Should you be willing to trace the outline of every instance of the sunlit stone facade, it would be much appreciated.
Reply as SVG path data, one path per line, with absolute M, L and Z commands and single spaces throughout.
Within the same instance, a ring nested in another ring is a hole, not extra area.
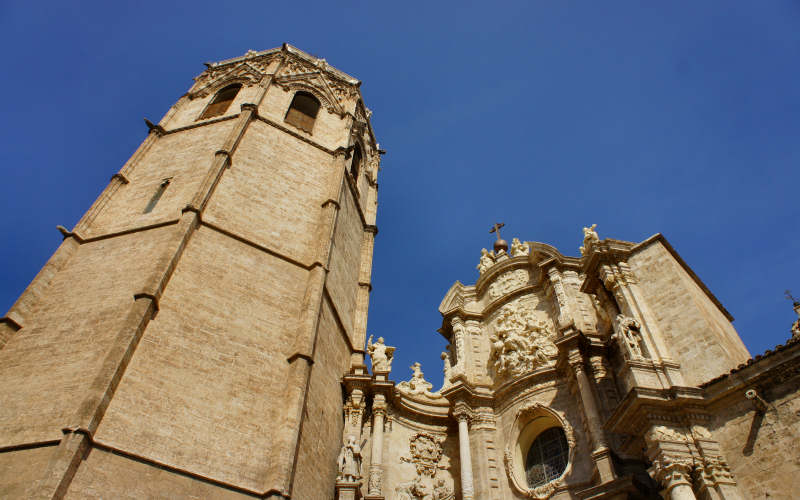
M 442 334 L 448 343 L 440 368 L 414 365 L 411 379 L 394 381 L 392 338 L 365 338 L 381 154 L 357 80 L 290 45 L 211 64 L 157 124 L 147 122 L 150 134 L 73 229 L 61 228 L 63 243 L 0 323 L 0 498 L 219 498 L 444 500 L 651 498 L 700 499 L 791 498 L 800 488 L 799 322 L 787 344 L 752 360 L 731 324 L 731 316 L 660 234 L 637 244 L 598 236 L 595 226 L 584 228 L 581 256 L 567 256 L 541 242 L 500 240 L 500 223 L 493 251 L 476 252 L 478 268 L 475 284 L 454 283 L 440 304 Z M 428 378 L 445 371 L 444 386 L 436 392 Z

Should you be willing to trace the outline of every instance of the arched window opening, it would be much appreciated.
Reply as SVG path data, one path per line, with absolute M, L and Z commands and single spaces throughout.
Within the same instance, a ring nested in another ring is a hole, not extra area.
M 531 489 L 545 484 L 561 476 L 567 466 L 569 455 L 569 447 L 564 430 L 559 427 L 552 427 L 541 432 L 535 439 L 528 450 L 525 465 L 526 480 Z
M 242 86 L 241 84 L 233 84 L 221 89 L 216 95 L 198 119 L 206 119 L 217 116 L 223 115 L 228 109 L 238 93 Z
M 350 171 L 354 181 L 358 182 L 358 177 L 361 169 L 362 155 L 360 147 L 357 144 L 354 149 L 353 154 Z
M 310 93 L 301 91 L 295 94 L 285 118 L 285 122 L 290 124 L 306 132 L 311 133 L 320 107 L 320 102 Z

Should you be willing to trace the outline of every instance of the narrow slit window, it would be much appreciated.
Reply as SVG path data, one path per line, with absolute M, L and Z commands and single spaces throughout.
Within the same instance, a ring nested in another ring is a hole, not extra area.
M 165 179 L 159 186 L 156 191 L 153 195 L 142 213 L 146 214 L 151 212 L 155 207 L 162 196 L 164 192 L 170 183 L 171 179 Z
M 357 144 L 354 149 L 353 156 L 351 164 L 350 172 L 354 181 L 358 182 L 358 179 L 361 167 L 362 159 L 362 155 L 360 147 Z
M 314 96 L 307 92 L 297 92 L 294 97 L 285 118 L 285 122 L 290 124 L 308 133 L 311 133 L 320 107 L 320 102 Z
M 222 115 L 226 112 L 235 98 L 241 88 L 241 84 L 234 84 L 226 87 L 219 91 L 198 119 L 205 119 Z

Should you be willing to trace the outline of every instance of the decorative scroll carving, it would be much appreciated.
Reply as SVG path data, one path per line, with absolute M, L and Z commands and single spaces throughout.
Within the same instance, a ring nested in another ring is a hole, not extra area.
M 640 323 L 633 318 L 620 314 L 616 318 L 616 333 L 611 337 L 616 339 L 626 359 L 643 359 L 645 357 L 642 345 L 642 337 L 640 331 Z
M 379 337 L 375 343 L 372 342 L 373 336 L 371 335 L 368 340 L 367 346 L 367 350 L 371 358 L 373 373 L 380 372 L 390 373 L 395 347 L 385 345 L 383 337 Z
M 410 368 L 413 373 L 412 378 L 408 381 L 399 382 L 396 387 L 399 392 L 409 397 L 422 396 L 432 399 L 437 399 L 442 398 L 442 394 L 432 392 L 433 385 L 424 379 L 424 375 L 421 369 L 421 364 L 418 362 L 414 362 Z
M 478 269 L 480 274 L 484 274 L 495 262 L 495 257 L 493 253 L 482 247 L 481 251 L 481 255 L 479 263 L 476 268 Z
M 522 242 L 517 238 L 513 238 L 510 251 L 511 257 L 515 257 L 529 255 L 530 251 L 530 245 L 526 242 Z
M 436 477 L 439 470 L 446 469 L 447 465 L 443 464 L 443 451 L 442 447 L 443 439 L 424 432 L 419 432 L 411 436 L 409 443 L 411 457 L 401 457 L 401 461 L 414 464 L 417 476 L 409 482 L 400 484 L 395 490 L 397 500 L 454 500 L 454 495 L 453 489 L 444 478 Z
M 533 370 L 538 366 L 549 362 L 551 357 L 557 355 L 557 350 L 552 340 L 554 334 L 547 320 L 539 319 L 534 313 L 519 302 L 513 302 L 502 307 L 494 324 L 495 335 L 490 336 L 491 344 L 490 360 L 496 375 L 516 377 Z
M 338 471 L 337 480 L 341 481 L 352 482 L 358 481 L 361 477 L 361 447 L 357 444 L 355 436 L 350 435 L 347 439 L 342 448 L 337 459 Z
M 597 224 L 593 224 L 589 227 L 584 227 L 583 230 L 584 235 L 583 244 L 580 248 L 581 255 L 585 255 L 588 254 L 592 246 L 597 242 L 599 242 L 599 237 L 596 231 Z
M 495 299 L 507 293 L 524 285 L 528 281 L 529 277 L 528 272 L 523 269 L 518 269 L 513 271 L 509 271 L 502 274 L 490 285 L 488 292 L 491 299 Z
M 538 500 L 545 500 L 551 497 L 559 487 L 564 486 L 564 479 L 571 469 L 574 457 L 576 442 L 574 431 L 561 413 L 538 402 L 528 402 L 518 409 L 513 428 L 516 429 L 516 435 L 512 442 L 516 442 L 519 438 L 520 431 L 531 421 L 537 417 L 544 416 L 550 417 L 559 423 L 565 434 L 569 449 L 569 455 L 566 468 L 559 477 L 547 483 L 534 488 L 529 488 L 523 478 L 518 478 L 514 471 L 517 469 L 516 459 L 509 446 L 506 446 L 504 454 L 504 463 L 507 475 L 514 489 L 526 498 Z M 519 458 L 524 460 L 524 456 Z

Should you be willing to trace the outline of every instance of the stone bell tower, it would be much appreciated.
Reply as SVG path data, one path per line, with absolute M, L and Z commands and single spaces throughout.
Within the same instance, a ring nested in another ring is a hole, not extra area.
M 147 122 L 150 134 L 72 230 L 59 227 L 65 240 L 0 323 L 0 496 L 8 498 L 167 497 L 325 499 L 334 489 L 342 429 L 340 376 L 363 361 L 377 197 L 379 150 L 356 79 L 289 45 L 211 64 L 157 125 Z

